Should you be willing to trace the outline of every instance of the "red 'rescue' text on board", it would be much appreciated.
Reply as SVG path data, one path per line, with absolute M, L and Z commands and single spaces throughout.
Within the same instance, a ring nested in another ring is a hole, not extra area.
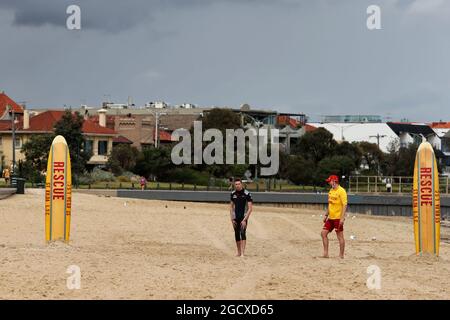
M 433 197 L 432 176 L 432 168 L 420 168 L 420 200 L 421 206 L 428 206 L 426 205 L 432 206 L 433 204 Z
M 64 200 L 65 192 L 64 193 L 65 187 L 65 163 L 63 162 L 54 162 L 53 177 L 53 200 Z

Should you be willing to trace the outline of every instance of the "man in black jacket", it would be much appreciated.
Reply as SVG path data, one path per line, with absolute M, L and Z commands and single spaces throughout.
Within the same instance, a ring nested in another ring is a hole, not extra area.
M 237 249 L 237 256 L 243 257 L 244 255 L 246 243 L 246 230 L 249 218 L 252 212 L 252 207 L 253 201 L 250 192 L 249 192 L 243 188 L 242 181 L 239 179 L 235 179 L 234 186 L 235 184 L 235 190 L 231 192 L 230 212 L 230 216 L 231 220 L 234 230 L 235 234 L 235 238 Z

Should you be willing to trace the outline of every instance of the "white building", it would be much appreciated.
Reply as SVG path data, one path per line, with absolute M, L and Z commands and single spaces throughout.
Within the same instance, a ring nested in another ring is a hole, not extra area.
M 436 133 L 428 124 L 422 123 L 414 123 L 390 122 L 386 124 L 397 134 L 400 139 L 400 146 L 406 146 L 412 143 L 421 143 L 425 139 L 429 142 L 436 148 L 439 150 L 441 145 L 439 136 Z
M 317 127 L 323 127 L 333 134 L 333 138 L 337 141 L 359 142 L 364 141 L 379 144 L 380 149 L 384 152 L 388 152 L 389 147 L 392 142 L 398 142 L 400 146 L 406 146 L 414 142 L 419 143 L 425 139 L 433 145 L 438 150 L 442 150 L 442 138 L 449 136 L 448 132 L 450 128 L 431 128 L 434 126 L 423 123 L 403 123 L 389 122 L 387 123 L 309 123 L 309 125 Z
M 360 142 L 364 141 L 379 144 L 380 149 L 384 152 L 388 152 L 389 145 L 393 142 L 398 141 L 399 137 L 386 123 L 307 123 L 311 126 L 318 128 L 324 128 L 333 134 L 334 139 L 339 142 L 345 141 L 350 142 Z

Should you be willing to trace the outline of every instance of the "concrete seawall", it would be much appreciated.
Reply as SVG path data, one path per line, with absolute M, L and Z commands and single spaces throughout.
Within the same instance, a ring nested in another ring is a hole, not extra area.
M 3 199 L 4 199 L 16 193 L 16 189 L 14 188 L 0 188 L 0 200 Z
M 156 200 L 181 201 L 225 203 L 229 202 L 229 192 L 211 191 L 149 190 L 142 191 L 138 190 L 73 190 L 77 192 L 117 197 Z M 412 216 L 412 197 L 405 195 L 387 195 L 349 194 L 349 212 L 375 215 L 394 216 Z M 287 207 L 317 209 L 325 209 L 327 202 L 327 194 L 301 193 L 263 192 L 251 192 L 256 206 L 261 204 L 279 207 Z M 441 197 L 441 210 L 442 218 L 446 220 L 450 219 L 450 197 Z

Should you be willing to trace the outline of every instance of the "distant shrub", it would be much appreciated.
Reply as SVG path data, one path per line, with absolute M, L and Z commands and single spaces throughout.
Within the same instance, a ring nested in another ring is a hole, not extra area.
M 94 181 L 92 177 L 88 174 L 83 174 L 85 175 L 78 176 L 77 179 L 78 184 L 85 185 L 91 184 L 95 182 Z
M 177 168 L 171 172 L 167 177 L 167 181 L 171 181 L 171 182 L 202 185 L 207 185 L 209 177 L 208 173 L 202 172 L 197 171 L 190 168 Z
M 110 172 L 105 171 L 98 168 L 93 168 L 95 169 L 91 172 L 90 176 L 94 182 L 111 182 L 115 181 L 115 179 L 114 175 Z
M 137 175 L 132 172 L 128 171 L 123 171 L 121 175 L 121 176 L 128 177 L 126 178 L 130 179 L 135 176 Z
M 29 161 L 23 161 L 19 160 L 18 165 L 18 175 L 23 178 L 24 178 L 28 181 L 34 183 L 41 183 L 45 182 L 45 178 L 46 178 L 44 174 L 34 169 L 33 164 Z
M 118 177 L 117 176 L 117 181 L 120 182 L 131 182 L 131 181 L 130 177 L 124 176 L 123 175 Z

